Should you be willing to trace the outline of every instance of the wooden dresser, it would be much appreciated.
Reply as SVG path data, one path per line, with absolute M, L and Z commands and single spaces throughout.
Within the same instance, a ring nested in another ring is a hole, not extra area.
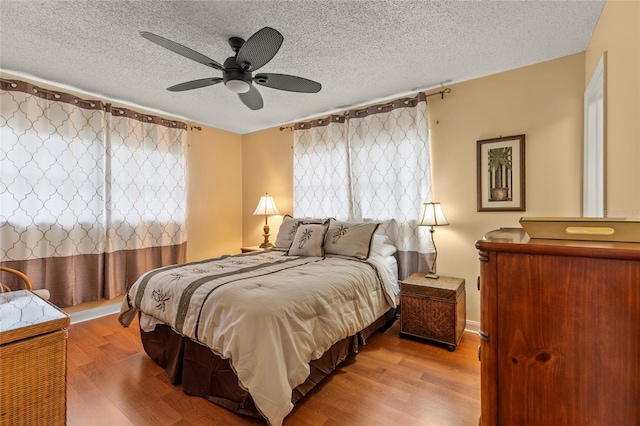
M 640 243 L 618 243 L 550 240 L 530 240 L 521 229 L 502 229 L 489 233 L 475 244 L 480 254 L 481 274 L 479 283 L 481 310 L 480 332 L 481 390 L 481 425 L 503 425 L 640 425 Z

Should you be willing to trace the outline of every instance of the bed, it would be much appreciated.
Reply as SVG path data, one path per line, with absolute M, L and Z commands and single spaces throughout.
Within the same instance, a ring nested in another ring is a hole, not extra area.
M 141 276 L 126 294 L 119 317 L 121 324 L 127 327 L 138 314 L 143 345 L 148 355 L 166 370 L 172 383 L 182 383 L 185 393 L 201 396 L 238 413 L 265 418 L 270 425 L 280 425 L 295 403 L 350 354 L 356 352 L 370 334 L 393 319 L 399 293 L 394 251 L 375 234 L 377 224 L 355 224 L 335 222 L 309 223 L 298 220 L 283 243 L 276 240 L 276 249 L 222 257 L 156 269 Z M 278 236 L 283 234 L 288 225 L 284 221 Z

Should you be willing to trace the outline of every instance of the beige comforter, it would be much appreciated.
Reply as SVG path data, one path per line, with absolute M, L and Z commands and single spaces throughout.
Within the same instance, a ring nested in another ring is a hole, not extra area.
M 380 257 L 372 256 L 368 262 L 338 257 L 325 258 L 285 256 L 283 252 L 265 251 L 167 267 L 152 271 L 140 277 L 128 292 L 121 309 L 120 322 L 128 327 L 138 310 L 154 318 L 146 323 L 161 322 L 168 324 L 177 332 L 207 346 L 220 356 L 230 360 L 242 386 L 251 394 L 256 406 L 272 425 L 280 425 L 292 408 L 291 391 L 309 376 L 309 361 L 319 358 L 332 344 L 358 332 L 396 304 L 397 297 L 392 275 Z

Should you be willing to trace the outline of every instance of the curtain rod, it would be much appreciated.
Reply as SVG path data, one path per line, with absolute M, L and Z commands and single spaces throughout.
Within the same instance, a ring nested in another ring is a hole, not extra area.
M 356 116 L 361 113 L 372 107 L 377 108 L 380 110 L 383 108 L 388 107 L 393 105 L 393 101 L 387 103 L 376 105 L 372 105 L 359 110 L 348 110 L 344 111 L 343 115 L 348 115 L 352 113 Z M 429 94 L 423 94 L 424 98 L 426 98 L 437 95 L 440 95 L 443 100 L 444 96 L 451 93 L 451 88 L 445 88 L 443 90 Z M 286 126 L 282 126 L 279 128 L 281 132 L 286 129 L 292 130 L 295 128 L 295 124 L 293 125 Z

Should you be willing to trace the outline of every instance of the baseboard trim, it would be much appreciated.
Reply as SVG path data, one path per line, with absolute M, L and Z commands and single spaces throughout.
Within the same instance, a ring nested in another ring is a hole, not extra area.
M 472 333 L 477 334 L 480 329 L 479 324 L 480 326 L 480 323 L 476 321 L 467 320 L 466 323 L 466 327 L 464 331 Z
M 76 312 L 70 314 L 70 320 L 71 324 L 74 324 L 95 319 L 105 316 L 111 315 L 119 312 L 120 310 L 121 302 L 116 302 L 116 303 Z
M 87 321 L 114 314 L 119 312 L 121 304 L 121 302 L 111 304 L 70 314 L 70 320 L 71 324 Z M 479 326 L 479 322 L 475 321 L 467 320 L 464 332 L 467 332 L 477 334 L 480 328 Z

